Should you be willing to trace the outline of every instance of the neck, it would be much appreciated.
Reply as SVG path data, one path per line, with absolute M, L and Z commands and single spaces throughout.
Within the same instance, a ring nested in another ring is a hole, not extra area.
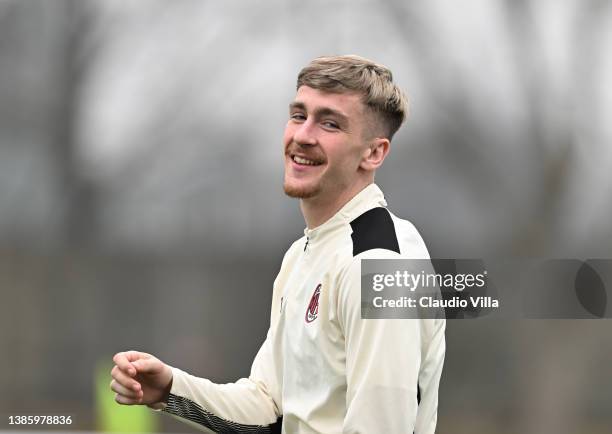
M 301 199 L 300 204 L 301 210 L 308 228 L 312 229 L 317 227 L 324 223 L 332 217 L 347 203 L 361 191 L 374 181 L 370 179 L 355 183 L 351 188 L 344 189 L 340 193 L 330 197 L 318 196 L 306 199 Z

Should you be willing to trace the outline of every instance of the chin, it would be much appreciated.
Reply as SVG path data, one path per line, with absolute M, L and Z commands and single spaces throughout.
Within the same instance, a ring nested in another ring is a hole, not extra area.
M 302 199 L 306 199 L 311 198 L 315 196 L 319 193 L 321 189 L 319 183 L 313 184 L 305 184 L 293 183 L 285 181 L 284 184 L 284 191 L 287 196 L 294 198 Z

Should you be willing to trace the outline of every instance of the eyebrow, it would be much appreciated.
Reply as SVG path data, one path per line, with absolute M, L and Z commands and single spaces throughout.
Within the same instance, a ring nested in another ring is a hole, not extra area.
M 348 123 L 348 116 L 337 110 L 327 107 L 322 107 L 315 110 L 313 114 L 317 117 L 328 116 L 330 115 L 338 118 L 341 122 Z M 299 101 L 294 101 L 289 104 L 290 111 L 295 109 L 299 109 L 307 111 L 306 107 L 304 103 Z

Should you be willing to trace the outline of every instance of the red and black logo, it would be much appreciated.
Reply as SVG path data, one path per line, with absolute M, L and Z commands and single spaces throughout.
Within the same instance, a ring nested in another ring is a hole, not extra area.
M 316 319 L 318 315 L 319 301 L 320 291 L 322 285 L 318 284 L 311 298 L 305 315 L 305 319 L 306 323 L 310 323 Z

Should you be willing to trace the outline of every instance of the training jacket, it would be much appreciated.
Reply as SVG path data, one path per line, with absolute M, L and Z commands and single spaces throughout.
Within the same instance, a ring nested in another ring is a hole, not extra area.
M 305 433 L 434 434 L 437 417 L 438 390 L 445 350 L 445 319 L 361 319 L 360 260 L 364 258 L 405 258 L 428 259 L 429 255 L 423 240 L 413 225 L 388 212 L 382 191 L 371 183 L 325 223 L 313 229 L 305 229 L 305 236 L 294 242 L 285 255 L 278 275 L 274 283 L 270 326 L 265 340 L 254 360 L 249 377 L 230 384 L 217 384 L 173 368 L 173 381 L 168 401 L 158 406 L 163 411 L 197 424 L 199 428 L 224 433 Z

